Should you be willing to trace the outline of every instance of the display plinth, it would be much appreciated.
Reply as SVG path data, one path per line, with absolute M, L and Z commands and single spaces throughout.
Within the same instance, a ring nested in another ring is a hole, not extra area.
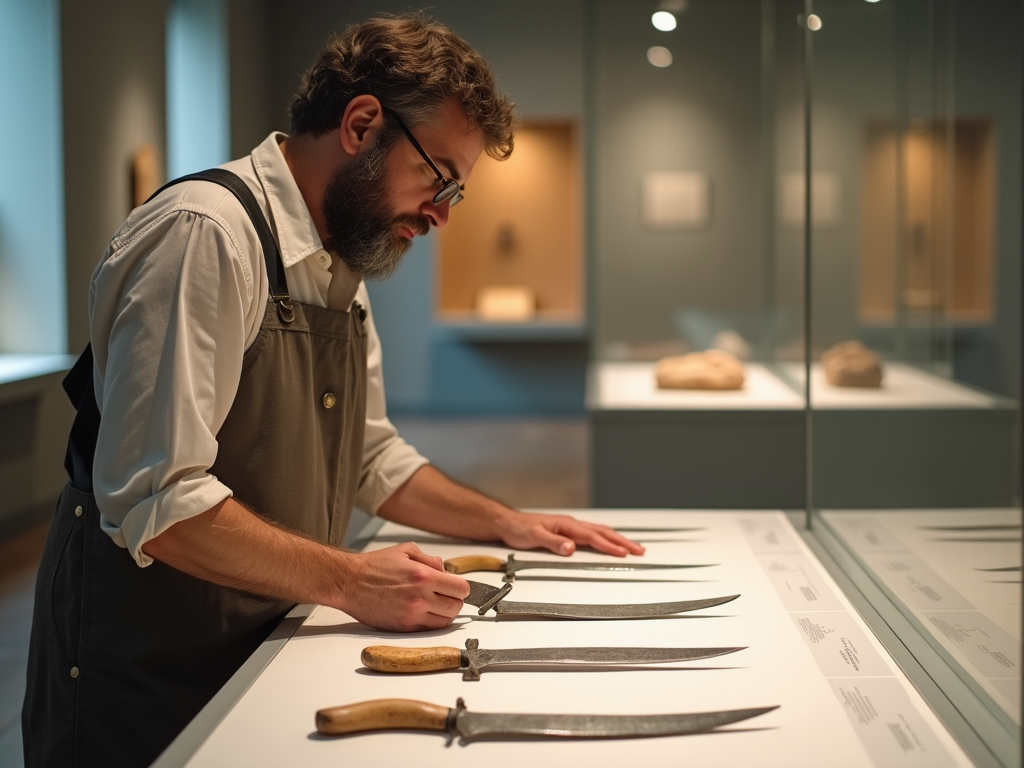
M 800 508 L 804 503 L 804 402 L 798 394 L 761 364 L 745 364 L 746 386 L 741 390 L 725 391 L 657 389 L 653 363 L 602 362 L 591 366 L 587 397 L 592 449 L 592 503 L 597 507 Z
M 881 389 L 842 388 L 829 385 L 819 364 L 812 366 L 810 391 L 814 430 L 814 507 L 821 508 L 966 507 L 1010 506 L 1016 492 L 1014 460 L 1018 412 L 1013 400 L 990 395 L 905 364 L 886 361 Z M 798 383 L 803 381 L 803 369 L 794 365 L 791 372 Z
M 517 576 L 511 600 L 562 602 L 649 602 L 740 593 L 732 603 L 683 616 L 634 621 L 519 621 L 479 617 L 470 605 L 447 630 L 399 635 L 372 629 L 333 609 L 317 608 L 228 712 L 203 729 L 203 712 L 181 738 L 196 741 L 180 760 L 183 744 L 173 745 L 155 767 L 260 766 L 416 765 L 420 768 L 493 765 L 565 766 L 679 765 L 774 768 L 824 764 L 835 768 L 962 768 L 971 764 L 781 513 L 574 511 L 578 516 L 605 524 L 697 529 L 644 533 L 648 562 L 709 562 L 717 566 L 640 579 L 634 574 L 596 574 L 600 581 L 569 580 L 564 571 Z M 463 696 L 469 709 L 481 712 L 641 714 L 701 711 L 780 705 L 776 711 L 706 734 L 629 740 L 510 739 L 447 745 L 445 734 L 403 731 L 323 738 L 314 731 L 314 712 L 320 708 L 394 696 L 453 706 Z M 478 639 L 482 648 L 601 646 L 716 647 L 748 646 L 735 654 L 702 661 L 602 671 L 485 671 L 478 682 L 465 682 L 458 671 L 388 676 L 362 668 L 358 656 L 365 645 L 462 646 L 468 638 Z M 445 558 L 476 553 L 504 556 L 506 549 L 432 536 L 387 523 L 368 548 L 414 540 L 429 554 Z M 497 586 L 501 575 L 481 572 L 469 577 Z M 580 552 L 573 557 L 589 560 L 608 557 Z

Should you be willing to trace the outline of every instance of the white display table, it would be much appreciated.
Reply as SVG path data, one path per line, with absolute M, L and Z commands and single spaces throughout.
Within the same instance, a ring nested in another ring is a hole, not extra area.
M 414 766 L 500 765 L 617 767 L 632 764 L 793 768 L 797 766 L 938 768 L 971 764 L 781 513 L 613 511 L 573 511 L 577 516 L 610 524 L 701 528 L 697 531 L 641 533 L 649 562 L 711 562 L 715 567 L 665 572 L 654 580 L 642 575 L 591 573 L 601 581 L 565 580 L 584 573 L 551 572 L 564 580 L 544 581 L 520 575 L 509 599 L 556 602 L 652 602 L 741 593 L 741 598 L 718 608 L 657 620 L 591 622 L 502 620 L 478 616 L 470 605 L 447 630 L 409 635 L 374 631 L 338 611 L 319 607 L 287 630 L 292 635 L 258 677 L 244 667 L 157 762 L 157 768 L 223 766 Z M 471 710 L 498 712 L 637 713 L 682 712 L 780 705 L 778 711 L 707 734 L 635 740 L 527 740 L 446 745 L 444 735 L 396 731 L 327 739 L 314 733 L 314 713 L 318 708 L 384 697 L 412 698 L 451 706 L 461 695 Z M 371 644 L 462 646 L 468 638 L 477 638 L 483 648 L 605 645 L 654 646 L 750 646 L 745 650 L 715 659 L 625 671 L 485 671 L 480 682 L 465 682 L 457 671 L 396 676 L 370 672 L 359 665 L 360 649 Z M 425 535 L 389 524 L 373 539 L 370 549 L 412 539 L 430 554 L 447 557 L 480 552 L 502 556 L 509 550 Z M 474 579 L 500 585 L 500 574 L 472 574 Z M 578 552 L 576 558 L 601 559 L 602 555 Z
M 820 515 L 894 601 L 913 618 L 921 634 L 929 640 L 1019 727 L 1021 720 L 1021 516 L 1020 509 L 975 509 L 971 510 L 874 510 L 870 512 L 824 512 Z
M 1007 398 L 988 394 L 906 364 L 885 362 L 882 388 L 872 389 L 829 386 L 819 363 L 812 366 L 810 401 L 813 410 L 814 492 L 813 508 L 934 508 L 1007 506 L 1013 503 L 1016 485 L 1015 446 L 1018 439 L 1017 404 Z M 806 374 L 801 365 L 786 369 L 801 386 Z
M 811 371 L 811 400 L 813 408 L 822 410 L 847 409 L 991 409 L 1006 408 L 1007 400 L 971 388 L 945 378 L 903 363 L 885 362 L 882 386 L 878 388 L 836 387 L 828 383 L 821 363 L 813 363 Z M 787 364 L 784 369 L 803 390 L 806 373 L 803 365 Z
M 654 363 L 601 362 L 591 365 L 587 396 L 592 448 L 592 503 L 597 507 L 800 508 L 804 505 L 804 398 L 764 366 L 754 363 L 745 364 L 746 382 L 744 389 L 728 391 L 664 390 L 657 388 Z
M 634 362 L 605 362 L 594 367 L 588 397 L 588 406 L 594 410 L 711 410 L 730 409 L 757 410 L 802 410 L 804 406 L 803 398 L 761 364 L 747 363 L 744 367 L 746 378 L 744 389 L 723 391 L 659 389 L 656 383 L 654 363 Z

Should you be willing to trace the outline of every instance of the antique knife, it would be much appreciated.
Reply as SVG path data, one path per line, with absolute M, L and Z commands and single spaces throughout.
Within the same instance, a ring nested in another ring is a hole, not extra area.
M 1023 566 L 1016 566 L 997 567 L 989 568 L 975 568 L 974 570 L 978 571 L 991 572 L 1004 572 L 1021 571 Z
M 925 530 L 942 531 L 960 531 L 964 532 L 983 531 L 1005 531 L 1022 530 L 1022 524 L 980 524 L 978 525 L 960 525 L 938 526 L 917 526 L 917 528 Z
M 778 708 L 774 706 L 722 711 L 673 714 L 597 715 L 552 714 L 506 714 L 469 712 L 460 696 L 454 708 L 408 699 L 379 699 L 319 710 L 316 714 L 316 728 L 320 734 L 333 735 L 392 729 L 408 729 L 447 732 L 451 738 L 458 736 L 463 743 L 476 739 L 527 736 L 574 738 L 639 738 L 690 734 L 710 731 L 723 726 L 758 716 Z
M 533 560 L 517 561 L 514 554 L 510 554 L 506 560 L 486 555 L 469 555 L 452 558 L 444 561 L 445 571 L 455 574 L 460 574 L 477 571 L 491 571 L 504 572 L 503 581 L 509 582 L 513 581 L 517 572 L 522 570 L 542 568 L 549 569 L 571 570 L 630 571 L 653 570 L 710 567 L 717 564 L 652 564 L 648 563 L 577 561 L 569 559 L 563 560 Z
M 455 669 L 463 669 L 463 680 L 479 680 L 481 672 L 491 666 L 532 664 L 541 665 L 636 665 L 698 660 L 724 655 L 745 649 L 744 647 L 700 648 L 613 647 L 499 649 L 480 649 L 478 639 L 467 639 L 465 651 L 455 647 L 425 647 L 411 648 L 379 645 L 364 648 L 361 654 L 362 665 L 379 672 L 398 673 L 413 673 Z
M 706 527 L 669 527 L 647 526 L 614 526 L 613 530 L 624 533 L 643 533 L 666 532 L 692 532 L 706 530 Z
M 479 608 L 478 614 L 483 615 L 493 607 L 498 617 L 505 616 L 535 617 L 573 619 L 631 619 L 652 618 L 686 612 L 720 605 L 736 599 L 739 595 L 684 601 L 638 604 L 568 604 L 517 602 L 503 600 L 513 588 L 513 583 L 507 583 L 500 589 L 483 583 L 468 581 L 472 591 L 463 601 Z

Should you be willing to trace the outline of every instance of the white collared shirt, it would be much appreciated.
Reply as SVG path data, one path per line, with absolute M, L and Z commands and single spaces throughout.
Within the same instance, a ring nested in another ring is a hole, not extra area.
M 228 190 L 208 182 L 173 185 L 148 204 L 135 209 L 113 238 L 91 280 L 89 304 L 96 398 L 102 416 L 93 473 L 95 494 L 103 529 L 143 567 L 152 562 L 141 546 L 180 520 L 201 514 L 233 493 L 208 471 L 217 457 L 217 435 L 235 399 L 245 351 L 258 336 L 270 287 L 258 235 L 242 207 Z M 381 349 L 364 283 L 342 265 L 330 271 L 331 262 L 278 144 L 285 135 L 274 132 L 247 157 L 222 166 L 240 176 L 252 189 L 278 240 L 291 298 L 305 304 L 328 307 L 346 310 L 354 299 L 367 309 L 368 360 L 366 427 L 357 507 L 372 513 L 427 460 L 405 443 L 387 418 L 381 366 Z M 343 281 L 331 290 L 332 279 Z

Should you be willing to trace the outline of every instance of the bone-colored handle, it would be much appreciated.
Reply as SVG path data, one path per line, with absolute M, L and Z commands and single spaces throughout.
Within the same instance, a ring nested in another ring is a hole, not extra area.
M 446 707 L 409 699 L 378 699 L 337 707 L 322 709 L 316 712 L 316 729 L 321 734 L 336 735 L 364 731 L 392 729 L 408 729 L 444 731 L 450 710 Z
M 444 561 L 444 569 L 450 573 L 459 574 L 476 571 L 493 571 L 504 572 L 506 565 L 506 561 L 495 557 L 483 555 L 470 555 L 452 558 Z
M 364 666 L 380 672 L 399 673 L 423 672 L 450 669 L 458 669 L 461 665 L 461 649 L 453 647 L 427 647 L 411 648 L 380 645 L 363 648 L 361 659 Z

